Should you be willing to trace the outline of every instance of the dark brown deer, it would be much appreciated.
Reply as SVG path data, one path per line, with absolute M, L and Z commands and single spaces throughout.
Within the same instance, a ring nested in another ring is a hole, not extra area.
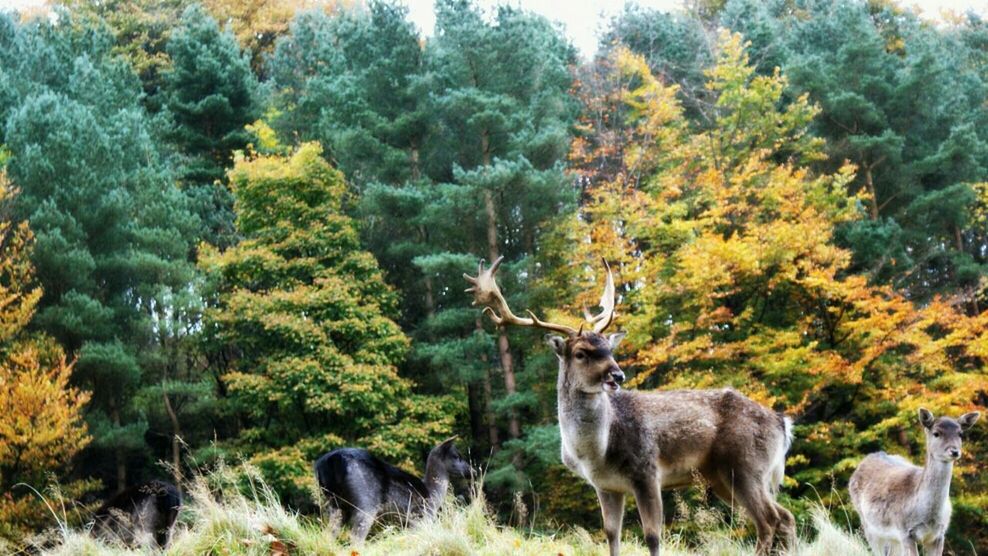
M 363 543 L 377 517 L 389 513 L 407 523 L 412 519 L 434 516 L 445 498 L 451 478 L 472 477 L 472 469 L 454 446 L 455 437 L 446 440 L 431 450 L 427 458 L 425 478 L 421 479 L 380 459 L 363 448 L 339 448 L 326 453 L 315 462 L 314 469 L 318 484 L 325 497 L 325 508 L 334 527 L 345 521 L 349 523 L 351 543 L 358 545 Z
M 792 441 L 790 420 L 758 404 L 732 389 L 655 391 L 624 391 L 619 388 L 625 377 L 612 355 L 624 334 L 602 334 L 614 319 L 615 289 L 609 266 L 599 315 L 585 314 L 593 330 L 585 330 L 539 320 L 530 310 L 525 318 L 513 314 L 493 277 L 502 259 L 498 258 L 486 271 L 482 260 L 476 277 L 467 276 L 475 301 L 495 324 L 540 328 L 564 335 L 547 335 L 547 341 L 558 357 L 558 418 L 561 434 L 563 463 L 595 488 L 601 507 L 604 527 L 612 556 L 618 555 L 626 494 L 635 496 L 650 554 L 658 555 L 663 517 L 661 489 L 687 487 L 696 475 L 704 477 L 716 494 L 727 503 L 742 505 L 757 527 L 757 552 L 769 554 L 777 537 L 787 547 L 795 543 L 795 522 L 792 514 L 774 500 L 783 478 L 786 453 Z
M 114 496 L 100 507 L 95 514 L 95 520 L 92 532 L 97 536 L 107 540 L 115 540 L 132 547 L 149 546 L 152 541 L 160 548 L 165 548 L 171 540 L 173 528 L 182 504 L 181 494 L 173 484 L 158 480 L 152 480 L 141 484 L 130 487 Z

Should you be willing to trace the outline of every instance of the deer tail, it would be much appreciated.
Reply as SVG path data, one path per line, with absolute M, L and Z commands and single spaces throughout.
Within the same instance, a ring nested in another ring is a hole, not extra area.
M 786 456 L 792 445 L 793 440 L 792 419 L 780 413 L 779 415 L 783 433 L 779 448 L 776 452 L 772 466 L 772 471 L 770 475 L 770 483 L 769 487 L 773 495 L 777 495 L 785 477 L 785 468 Z

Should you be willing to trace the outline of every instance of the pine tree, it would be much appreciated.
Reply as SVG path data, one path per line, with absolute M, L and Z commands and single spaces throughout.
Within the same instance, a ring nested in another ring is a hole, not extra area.
M 204 252 L 201 264 L 215 288 L 216 304 L 205 313 L 204 327 L 210 347 L 217 349 L 233 346 L 238 356 L 221 372 L 229 407 L 244 425 L 227 448 L 249 454 L 278 490 L 297 504 L 308 498 L 310 463 L 323 451 L 346 444 L 359 445 L 406 466 L 418 465 L 419 453 L 449 432 L 458 411 L 450 398 L 415 395 L 410 381 L 398 375 L 397 366 L 408 352 L 409 342 L 392 319 L 397 307 L 396 293 L 385 284 L 373 256 L 361 250 L 356 225 L 341 210 L 348 191 L 341 174 L 323 161 L 319 144 L 306 143 L 289 157 L 274 155 L 238 161 L 230 175 L 236 201 L 238 231 L 245 239 L 222 253 L 212 248 Z
M 486 453 L 507 435 L 514 448 L 496 466 L 505 469 L 500 483 L 525 484 L 514 467 L 501 465 L 519 454 L 522 414 L 531 411 L 536 398 L 524 383 L 539 378 L 523 376 L 522 349 L 512 348 L 506 335 L 488 333 L 460 293 L 461 273 L 475 267 L 477 256 L 508 255 L 504 280 L 511 282 L 532 268 L 526 256 L 535 251 L 542 226 L 573 200 L 575 194 L 562 170 L 575 106 L 566 94 L 572 81 L 568 68 L 576 56 L 557 29 L 541 18 L 514 9 L 500 9 L 494 22 L 485 21 L 478 8 L 469 2 L 443 2 L 437 8 L 437 37 L 423 50 L 404 9 L 385 2 L 372 2 L 368 10 L 332 16 L 304 13 L 293 22 L 291 34 L 280 40 L 270 67 L 277 85 L 280 114 L 272 123 L 283 137 L 318 138 L 327 145 L 327 152 L 362 194 L 358 209 L 366 243 L 380 261 L 388 279 L 404 293 L 400 324 L 414 336 L 414 348 L 405 368 L 426 390 L 449 392 L 451 376 L 465 389 L 475 453 Z M 499 368 L 504 369 L 503 389 L 497 377 Z
M 783 10 L 774 15 L 786 32 L 767 44 L 790 77 L 794 91 L 808 92 L 824 113 L 814 124 L 814 132 L 828 140 L 829 169 L 845 158 L 860 167 L 853 187 L 867 192 L 867 217 L 838 230 L 842 242 L 855 250 L 854 270 L 869 273 L 875 281 L 907 287 L 917 300 L 960 289 L 974 294 L 985 261 L 969 216 L 975 197 L 970 185 L 988 176 L 988 145 L 983 129 L 988 82 L 970 63 L 976 55 L 963 41 L 955 28 L 934 29 L 921 22 L 914 14 L 890 4 L 855 2 L 840 7 L 808 3 L 804 17 L 794 18 Z M 968 309 L 977 313 L 978 303 L 972 299 Z
M 430 252 L 413 260 L 424 273 L 437 277 L 440 290 L 453 269 L 474 269 L 478 256 L 493 260 L 503 255 L 507 259 L 500 276 L 514 305 L 532 307 L 524 292 L 528 276 L 537 271 L 533 259 L 544 225 L 574 202 L 576 191 L 562 169 L 575 109 L 567 93 L 573 81 L 567 66 L 576 58 L 573 49 L 549 21 L 526 12 L 502 6 L 489 23 L 473 3 L 462 1 L 437 2 L 436 39 L 427 46 L 427 65 L 435 80 L 434 113 L 439 130 L 429 138 L 428 157 L 439 185 L 432 204 L 440 209 L 429 211 Z M 472 415 L 487 413 L 488 442 L 497 449 L 505 429 L 509 449 L 500 455 L 487 479 L 494 485 L 523 491 L 527 483 L 522 471 L 527 443 L 521 425 L 526 415 L 542 414 L 535 391 L 544 386 L 542 371 L 528 371 L 521 346 L 538 345 L 534 335 L 523 333 L 521 345 L 513 345 L 507 331 L 495 330 L 490 335 L 477 315 L 466 308 L 466 295 L 437 301 L 438 312 L 425 323 L 421 353 L 447 365 L 458 360 L 464 369 L 481 369 L 484 374 L 472 376 Z M 503 388 L 492 380 L 500 372 Z
M 159 154 L 151 123 L 140 102 L 141 86 L 129 67 L 111 55 L 112 38 L 103 31 L 72 23 L 66 14 L 56 24 L 43 20 L 7 27 L 13 31 L 5 36 L 3 56 L 16 61 L 7 82 L 14 94 L 9 97 L 4 142 L 10 153 L 8 168 L 11 179 L 22 191 L 16 202 L 18 217 L 28 219 L 36 236 L 32 259 L 43 294 L 32 325 L 54 337 L 76 361 L 73 384 L 94 393 L 86 417 L 94 440 L 83 456 L 84 472 L 95 473 L 120 490 L 128 484 L 128 469 L 149 462 L 144 439 L 146 423 L 132 396 L 145 381 L 158 382 L 148 363 L 158 348 L 153 335 L 154 324 L 184 310 L 174 299 L 191 283 L 193 269 L 187 261 L 195 223 Z
M 233 227 L 232 201 L 228 189 L 221 183 L 236 151 L 246 147 L 251 137 L 245 127 L 259 117 L 258 85 L 247 58 L 241 51 L 234 36 L 229 30 L 221 31 L 215 20 L 198 4 L 185 9 L 180 24 L 171 34 L 166 49 L 171 61 L 171 68 L 165 73 L 163 89 L 164 103 L 176 123 L 171 138 L 176 147 L 187 159 L 180 177 L 204 228 L 202 239 L 225 247 L 232 242 Z
M 711 65 L 713 58 L 712 39 L 705 22 L 685 12 L 665 12 L 628 3 L 623 10 L 610 21 L 600 39 L 599 48 L 602 54 L 596 63 L 606 63 L 608 53 L 611 49 L 623 46 L 645 57 L 652 71 L 670 84 L 675 84 L 690 117 L 702 123 L 705 104 L 709 99 L 702 97 L 706 92 L 703 71 Z
M 416 30 L 407 17 L 408 8 L 392 3 L 375 0 L 365 9 L 348 10 L 332 16 L 324 12 L 301 13 L 293 23 L 291 34 L 279 40 L 269 66 L 278 94 L 275 102 L 282 112 L 272 123 L 284 136 L 323 143 L 329 156 L 360 191 L 371 182 L 396 184 L 419 178 L 423 171 L 420 159 L 426 125 L 424 118 L 425 95 L 421 48 Z

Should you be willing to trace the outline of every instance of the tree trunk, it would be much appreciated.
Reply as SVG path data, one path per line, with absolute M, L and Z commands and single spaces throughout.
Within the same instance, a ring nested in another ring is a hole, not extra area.
M 509 340 L 503 327 L 498 328 L 498 348 L 501 368 L 504 374 L 505 390 L 509 396 L 516 394 L 516 382 Z M 484 189 L 484 196 L 485 209 L 487 220 L 487 244 L 489 258 L 492 263 L 500 256 L 497 237 L 497 217 L 495 203 L 492 190 Z M 516 411 L 512 408 L 509 412 L 509 434 L 512 439 L 520 438 L 520 425 Z M 486 129 L 481 136 L 484 166 L 489 168 L 491 160 L 489 149 L 489 139 Z
M 955 226 L 953 227 L 955 243 L 955 247 L 959 253 L 964 253 L 964 244 L 962 232 L 959 226 Z M 980 308 L 977 299 L 977 292 L 972 292 L 970 298 L 968 305 L 972 316 L 980 313 Z
M 166 391 L 164 383 L 162 383 L 162 391 L 166 410 L 172 425 L 172 471 L 176 488 L 182 493 L 181 451 L 181 434 L 179 421 Z
M 423 283 L 425 291 L 425 304 L 428 318 L 434 316 L 435 310 L 434 288 L 432 278 L 428 273 L 423 273 Z M 428 244 L 428 233 L 424 226 L 419 226 L 420 241 L 424 244 Z
M 870 216 L 872 220 L 878 220 L 879 215 L 877 195 L 873 181 L 872 172 L 872 165 L 865 164 L 865 175 L 866 185 L 870 195 Z
M 418 180 L 420 177 L 420 155 L 417 143 L 413 141 L 410 150 L 410 172 L 412 180 Z
M 116 463 L 116 492 L 121 493 L 126 489 L 127 483 L 127 477 L 126 456 L 123 450 L 117 448 L 114 452 Z M 120 416 L 118 408 L 115 405 L 111 407 L 111 419 L 114 425 L 118 428 L 120 427 Z
M 481 439 L 485 434 L 485 418 L 481 381 L 477 380 L 473 380 L 466 383 L 467 391 L 468 409 L 473 453 L 478 454 L 486 453 L 491 447 L 482 446 Z
M 492 449 L 499 449 L 500 446 L 499 433 L 492 405 L 492 385 L 490 367 L 486 365 L 483 380 L 483 390 L 485 419 L 487 423 L 489 440 Z
M 484 372 L 481 383 L 482 387 L 482 402 L 484 414 L 484 420 L 488 428 L 488 435 L 491 448 L 495 449 L 499 448 L 499 436 L 491 402 L 492 398 L 492 387 L 489 361 L 486 353 L 481 353 L 481 360 L 484 368 Z M 475 322 L 476 329 L 482 334 L 484 332 L 482 319 L 478 316 Z

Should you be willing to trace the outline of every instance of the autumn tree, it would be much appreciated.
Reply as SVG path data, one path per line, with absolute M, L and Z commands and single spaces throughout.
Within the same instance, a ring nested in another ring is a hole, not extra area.
M 0 499 L 0 544 L 4 539 L 13 542 L 44 524 L 47 514 L 44 505 L 29 489 L 43 489 L 52 476 L 58 477 L 71 468 L 74 456 L 91 441 L 81 413 L 90 396 L 69 384 L 73 368 L 57 345 L 49 338 L 28 332 L 27 326 L 33 316 L 42 292 L 35 282 L 30 256 L 33 237 L 26 223 L 12 220 L 12 200 L 16 192 L 0 170 L 0 305 L 0 489 L 4 494 Z M 74 495 L 92 485 L 75 481 L 65 487 Z
M 127 59 L 139 77 L 146 95 L 144 100 L 149 110 L 156 111 L 161 107 L 159 94 L 163 81 L 163 77 L 171 63 L 165 47 L 175 23 L 187 6 L 191 4 L 191 0 L 111 0 L 95 2 L 90 0 L 56 0 L 53 4 L 61 5 L 69 9 L 76 20 L 80 20 L 91 26 L 104 25 L 109 28 L 114 40 L 113 52 Z
M 415 395 L 412 383 L 398 374 L 397 367 L 408 351 L 408 340 L 392 319 L 397 305 L 396 293 L 385 284 L 374 257 L 360 248 L 357 226 L 341 209 L 348 190 L 341 174 L 322 159 L 319 144 L 306 143 L 288 157 L 273 155 L 238 161 L 230 175 L 236 201 L 237 228 L 244 240 L 223 252 L 208 248 L 200 262 L 215 290 L 215 305 L 207 310 L 203 325 L 208 349 L 234 348 L 236 355 L 226 368 L 216 369 L 227 393 L 226 402 L 243 427 L 225 446 L 230 453 L 245 453 L 265 472 L 278 491 L 298 504 L 307 499 L 312 462 L 323 451 L 344 445 L 359 445 L 407 467 L 419 466 L 421 453 L 449 432 L 458 411 L 450 398 Z
M 297 13 L 319 10 L 329 13 L 339 10 L 343 6 L 352 8 L 353 0 L 206 0 L 203 5 L 221 25 L 230 25 L 242 49 L 248 53 L 252 67 L 257 75 L 264 75 L 265 58 L 271 54 L 278 38 L 288 33 L 290 23 Z
M 852 271 L 869 275 L 872 281 L 908 289 L 917 300 L 965 289 L 970 314 L 978 312 L 979 279 L 986 263 L 980 232 L 970 218 L 974 196 L 971 185 L 984 180 L 988 167 L 988 143 L 984 134 L 988 83 L 979 67 L 983 42 L 978 41 L 978 18 L 955 18 L 935 27 L 896 3 L 859 0 L 848 2 L 728 0 L 713 11 L 697 10 L 690 15 L 664 13 L 656 10 L 628 9 L 612 22 L 606 35 L 607 47 L 614 41 L 645 57 L 654 74 L 680 85 L 679 93 L 692 125 L 707 127 L 717 120 L 705 91 L 702 69 L 710 64 L 713 43 L 702 39 L 719 26 L 744 35 L 757 73 L 768 76 L 780 67 L 787 76 L 787 96 L 794 98 L 807 92 L 822 114 L 811 123 L 810 133 L 826 139 L 826 156 L 813 169 L 834 173 L 847 159 L 858 167 L 851 190 L 866 191 L 867 217 L 844 223 L 836 229 L 838 243 L 853 250 Z M 683 27 L 695 29 L 685 40 L 678 40 Z
M 818 110 L 805 96 L 784 103 L 785 80 L 780 74 L 756 75 L 738 35 L 723 34 L 716 65 L 707 72 L 707 91 L 714 99 L 715 124 L 705 131 L 690 131 L 674 89 L 655 78 L 642 58 L 623 51 L 613 60 L 619 77 L 625 84 L 626 121 L 636 141 L 625 148 L 621 170 L 594 186 L 576 224 L 568 224 L 576 254 L 576 269 L 589 268 L 601 251 L 617 250 L 624 319 L 635 354 L 628 360 L 632 386 L 674 388 L 733 386 L 765 404 L 795 415 L 797 440 L 790 457 L 791 494 L 829 496 L 833 485 L 840 489 L 861 454 L 878 449 L 896 449 L 917 456 L 922 448 L 914 416 L 919 405 L 935 406 L 939 412 L 957 413 L 976 408 L 985 382 L 984 338 L 988 315 L 969 317 L 954 300 L 940 298 L 921 306 L 888 287 L 870 285 L 866 276 L 851 273 L 852 252 L 837 245 L 836 229 L 863 217 L 861 193 L 851 194 L 855 168 L 847 165 L 832 174 L 811 170 L 822 158 L 826 146 L 807 132 Z M 985 486 L 979 478 L 979 462 L 963 466 L 957 514 L 962 521 L 976 520 Z M 575 272 L 569 278 L 579 285 L 582 274 Z M 577 296 L 574 306 L 587 303 Z

